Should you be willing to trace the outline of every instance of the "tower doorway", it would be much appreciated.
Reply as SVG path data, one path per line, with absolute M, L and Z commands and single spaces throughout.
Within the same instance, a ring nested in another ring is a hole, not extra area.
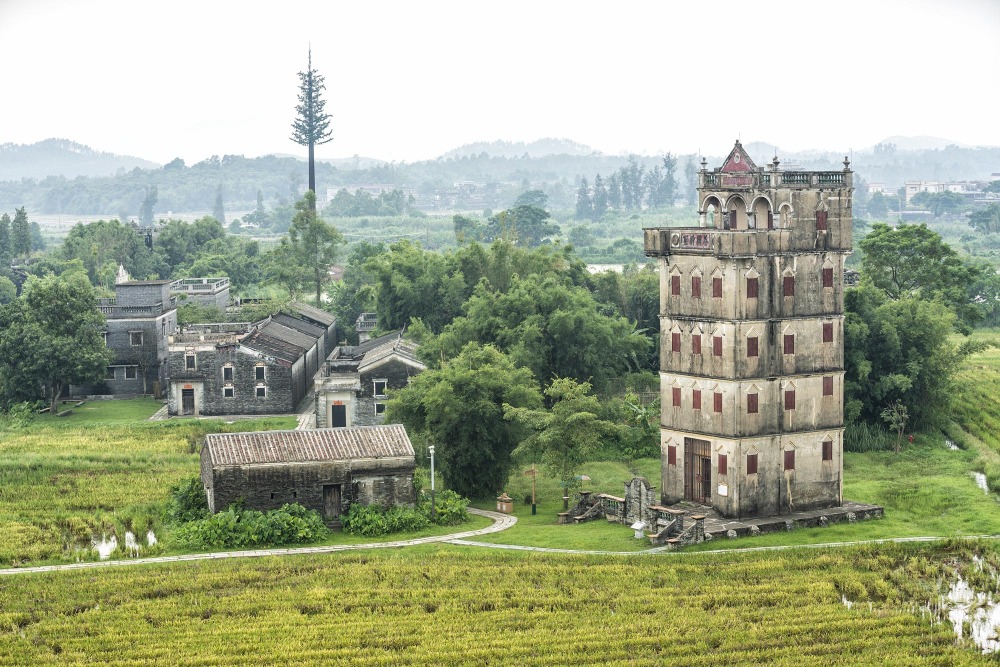
M 684 438 L 684 499 L 703 504 L 709 504 L 711 500 L 711 445 L 709 441 L 691 438 Z

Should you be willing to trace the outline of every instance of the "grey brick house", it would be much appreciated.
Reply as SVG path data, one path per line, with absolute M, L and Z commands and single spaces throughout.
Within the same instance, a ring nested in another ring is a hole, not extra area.
M 415 501 L 413 478 L 415 463 L 414 451 L 404 427 L 396 425 L 347 428 L 213 434 L 207 435 L 201 450 L 201 477 L 211 511 L 216 512 L 241 499 L 247 507 L 263 511 L 278 508 L 287 503 L 296 503 L 317 511 L 332 521 L 346 512 L 352 503 L 411 506 Z

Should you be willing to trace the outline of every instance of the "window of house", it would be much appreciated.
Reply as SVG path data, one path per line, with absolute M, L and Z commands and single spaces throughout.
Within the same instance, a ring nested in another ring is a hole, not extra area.
M 131 331 L 130 334 L 130 346 L 142 346 L 143 342 L 143 333 L 140 331 Z
M 106 369 L 105 379 L 114 380 L 116 376 L 115 367 L 109 365 Z
M 234 387 L 233 385 L 227 385 L 223 387 L 223 394 L 224 398 L 234 398 L 235 394 Z
M 692 408 L 695 410 L 701 410 L 701 390 L 697 389 L 692 389 Z
M 105 348 L 106 347 L 108 346 L 108 332 L 102 332 L 102 337 Z
M 693 298 L 701 298 L 701 276 L 692 276 L 691 281 L 691 294 Z
M 758 413 L 758 393 L 747 393 L 747 414 L 754 414 Z
M 722 392 L 714 392 L 714 412 L 718 413 L 722 413 L 723 397 Z
M 680 275 L 671 275 L 671 296 L 680 296 Z
M 681 349 L 681 336 L 680 332 L 673 332 L 671 335 L 671 351 L 680 353 Z
M 795 292 L 795 277 L 791 275 L 783 276 L 783 297 L 789 297 L 794 296 Z
M 692 353 L 694 355 L 702 355 L 702 338 L 700 334 L 694 334 L 691 341 Z
M 833 322 L 824 322 L 823 325 L 823 330 L 822 339 L 824 343 L 829 343 L 833 342 Z
M 722 278 L 720 277 L 713 278 L 712 294 L 713 298 L 722 298 Z
M 747 337 L 747 357 L 758 357 L 759 353 L 759 340 L 757 336 L 753 337 Z
M 796 401 L 795 390 L 793 389 L 789 389 L 784 391 L 784 410 L 794 410 Z
M 748 474 L 746 475 L 757 474 L 758 460 L 758 455 L 755 453 L 747 454 L 746 473 Z
M 379 402 L 375 403 L 375 414 L 378 415 L 383 414 L 385 411 L 385 404 L 383 403 L 377 403 Z
M 125 366 L 125 379 L 137 379 L 137 366 Z
M 832 396 L 834 392 L 834 385 L 832 376 L 823 376 L 823 396 Z
M 387 382 L 386 380 L 373 380 L 373 392 L 375 396 L 385 396 L 386 392 Z
M 675 386 L 672 390 L 672 407 L 681 407 L 681 388 Z
M 827 230 L 827 219 L 828 211 L 816 211 L 816 227 L 817 231 Z
M 784 470 L 789 471 L 795 469 L 795 450 L 789 450 L 784 452 Z
M 676 465 L 676 446 L 669 444 L 667 454 L 668 454 L 667 459 L 668 465 L 672 465 L 672 466 Z
M 266 381 L 265 372 L 265 366 L 261 365 L 257 365 L 255 368 L 255 381 L 262 382 Z
M 258 385 L 255 389 L 255 394 L 257 398 L 266 398 L 266 386 Z
M 234 368 L 231 366 L 224 366 L 222 370 L 223 370 L 223 382 L 234 382 Z
M 826 440 L 822 442 L 822 461 L 832 461 L 833 447 L 833 442 L 830 440 Z
M 196 369 L 196 355 L 192 353 L 185 354 L 185 370 L 192 370 Z
M 823 288 L 833 288 L 833 268 L 823 268 L 822 273 L 822 284 Z
M 713 336 L 713 356 L 722 356 L 722 345 L 723 341 L 722 336 Z
M 785 334 L 783 338 L 783 354 L 790 355 L 795 353 L 795 339 L 794 334 Z
M 719 454 L 717 458 L 718 458 L 718 472 L 719 476 L 728 474 L 728 456 L 724 454 Z
M 746 294 L 748 299 L 754 299 L 758 298 L 758 278 L 754 277 L 750 278 L 748 276 L 747 281 L 747 285 Z

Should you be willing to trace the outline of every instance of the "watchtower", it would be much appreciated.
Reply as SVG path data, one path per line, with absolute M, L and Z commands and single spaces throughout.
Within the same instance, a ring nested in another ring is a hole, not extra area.
M 844 355 L 843 350 L 844 261 L 851 251 L 852 171 L 845 157 L 843 171 L 782 171 L 777 157 L 765 168 L 757 167 L 738 141 L 721 167 L 708 172 L 705 160 L 698 177 L 699 227 L 644 229 L 646 255 L 658 259 L 660 276 L 661 366 L 661 493 L 664 504 L 686 499 L 708 505 L 727 517 L 750 517 L 841 505 L 842 494 L 843 402 Z

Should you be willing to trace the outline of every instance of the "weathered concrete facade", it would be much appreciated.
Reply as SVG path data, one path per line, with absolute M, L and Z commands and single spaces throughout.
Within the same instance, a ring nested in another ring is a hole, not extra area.
M 296 503 L 317 511 L 332 520 L 346 513 L 352 503 L 411 506 L 415 501 L 413 478 L 415 459 L 412 446 L 402 424 L 372 427 L 217 434 L 208 435 L 201 450 L 201 477 L 211 511 L 216 512 L 241 499 L 247 507 L 264 511 L 278 508 L 287 503 Z
M 706 504 L 728 517 L 763 515 L 839 505 L 842 499 L 844 261 L 851 250 L 852 173 L 846 160 L 842 172 L 782 172 L 777 158 L 765 169 L 757 168 L 738 142 L 722 167 L 709 172 L 703 163 L 699 177 L 700 227 L 645 229 L 646 255 L 658 258 L 660 268 L 662 501 L 667 505 L 685 499 Z

